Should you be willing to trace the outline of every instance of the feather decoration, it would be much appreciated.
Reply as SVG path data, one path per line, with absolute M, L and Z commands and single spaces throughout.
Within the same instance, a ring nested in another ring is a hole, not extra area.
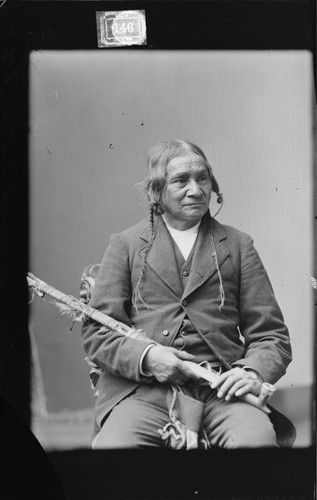
M 60 313 L 60 316 L 67 316 L 69 317 L 74 321 L 80 322 L 84 321 L 85 317 L 82 312 L 78 311 L 74 311 L 69 305 L 64 304 L 60 302 L 51 302 L 59 309 Z

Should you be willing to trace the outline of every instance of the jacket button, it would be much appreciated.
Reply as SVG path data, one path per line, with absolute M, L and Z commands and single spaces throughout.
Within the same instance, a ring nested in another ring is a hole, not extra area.
M 182 273 L 184 277 L 187 277 L 189 274 L 189 272 L 185 270 L 186 271 L 182 271 L 184 272 Z
M 183 306 L 187 306 L 188 303 L 187 300 L 183 300 L 182 303 Z
M 163 330 L 162 334 L 164 335 L 162 336 L 168 336 L 169 335 L 169 331 L 167 330 Z

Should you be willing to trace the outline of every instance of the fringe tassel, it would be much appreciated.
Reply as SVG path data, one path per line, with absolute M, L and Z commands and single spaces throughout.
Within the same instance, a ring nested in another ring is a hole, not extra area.
M 214 250 L 212 254 L 213 258 L 214 256 L 217 271 L 219 282 L 220 299 L 221 301 L 219 308 L 220 312 L 223 306 L 224 306 L 225 300 L 225 293 L 221 274 L 219 266 L 218 256 L 216 250 L 216 248 L 213 236 L 212 229 L 210 229 L 210 237 L 212 245 Z
M 169 448 L 178 450 L 183 449 L 191 450 L 199 448 L 199 441 L 198 428 L 201 424 L 202 413 L 195 414 L 198 420 L 198 426 L 196 421 L 189 417 L 190 413 L 197 410 L 196 406 L 193 410 L 192 403 L 199 404 L 200 408 L 198 409 L 202 412 L 202 404 L 185 396 L 182 391 L 178 386 L 171 385 L 172 395 L 172 400 L 169 409 L 169 413 L 170 421 L 162 429 L 158 429 L 165 446 Z M 182 405 L 178 398 L 183 396 L 187 397 L 185 405 L 188 405 L 188 401 L 192 401 L 191 406 L 184 406 L 184 399 Z M 193 428 L 189 428 L 190 425 Z
M 150 309 L 154 309 L 154 308 L 149 306 L 143 299 L 140 292 L 140 283 L 138 283 L 135 291 L 132 298 L 132 304 L 135 308 L 136 309 L 136 313 L 139 314 L 138 306 L 137 305 L 137 300 L 139 299 L 148 310 Z
M 85 315 L 80 311 L 75 311 L 69 306 L 65 304 L 57 302 L 51 302 L 59 309 L 60 313 L 60 317 L 65 316 L 66 316 L 70 317 L 73 321 L 73 323 L 77 321 L 77 322 L 81 322 L 85 319 Z

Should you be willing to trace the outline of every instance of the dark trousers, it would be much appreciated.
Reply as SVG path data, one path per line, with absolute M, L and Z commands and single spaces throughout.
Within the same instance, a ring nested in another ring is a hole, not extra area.
M 170 386 L 163 384 L 140 385 L 132 395 L 130 395 L 115 406 L 105 421 L 100 431 L 94 439 L 92 449 L 140 448 L 165 446 L 159 432 L 170 420 L 168 411 L 167 394 Z M 238 399 L 228 402 L 217 397 L 216 391 L 207 386 L 193 386 L 192 393 L 195 398 L 204 403 L 204 410 L 202 424 L 208 437 L 210 445 L 225 448 L 244 448 L 273 447 L 277 446 L 274 428 L 267 414 L 256 408 Z

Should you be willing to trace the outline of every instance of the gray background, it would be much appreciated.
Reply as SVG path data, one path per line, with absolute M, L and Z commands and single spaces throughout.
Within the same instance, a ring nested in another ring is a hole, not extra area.
M 146 157 L 150 147 L 159 140 L 181 138 L 196 142 L 206 153 L 225 198 L 225 205 L 217 219 L 251 234 L 268 272 L 291 334 L 294 357 L 287 374 L 277 385 L 278 389 L 310 388 L 313 378 L 313 301 L 310 277 L 313 271 L 312 160 L 313 156 L 312 121 L 313 97 L 311 55 L 307 52 L 262 52 L 126 51 L 107 50 L 84 52 L 33 52 L 30 57 L 30 271 L 63 292 L 78 296 L 81 272 L 87 264 L 100 262 L 111 233 L 120 231 L 137 222 L 147 214 L 146 201 L 134 185 L 144 178 Z M 69 334 L 70 320 L 62 318 L 48 298 L 44 303 L 37 297 L 31 305 L 30 326 L 38 356 L 37 368 L 41 381 L 46 408 L 49 412 L 74 411 L 92 407 L 93 399 L 78 324 Z M 212 214 L 218 207 L 214 198 L 211 205 Z

